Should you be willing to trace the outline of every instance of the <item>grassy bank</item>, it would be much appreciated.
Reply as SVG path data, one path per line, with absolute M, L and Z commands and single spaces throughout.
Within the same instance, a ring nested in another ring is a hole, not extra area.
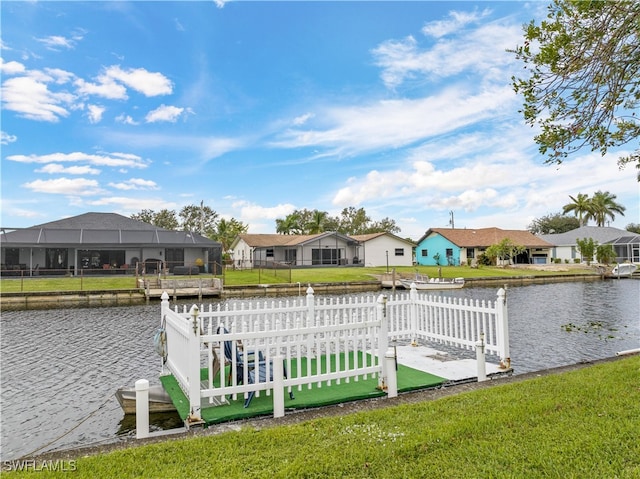
M 224 284 L 229 286 L 238 285 L 297 283 L 305 284 L 314 283 L 335 283 L 376 280 L 377 276 L 386 273 L 386 267 L 337 267 L 333 268 L 314 268 L 283 270 L 256 269 L 250 270 L 226 270 L 224 276 Z M 0 279 L 0 292 L 30 292 L 114 290 L 135 289 L 137 285 L 135 276 L 123 276 L 53 277 L 28 277 L 24 278 L 8 277 Z M 435 277 L 440 274 L 444 277 L 487 278 L 529 276 L 543 276 L 569 274 L 593 274 L 595 270 L 587 268 L 567 267 L 564 271 L 550 270 L 534 270 L 519 268 L 508 268 L 486 267 L 476 268 L 462 267 L 400 267 L 396 268 L 397 274 L 408 276 L 417 272 Z M 200 275 L 196 277 L 206 278 L 212 275 Z M 175 278 L 186 278 L 189 276 L 178 276 Z
M 485 388 L 432 401 L 320 419 L 257 431 L 249 428 L 217 435 L 168 441 L 77 459 L 74 477 L 126 477 L 255 478 L 352 477 L 399 478 L 409 477 L 444 478 L 640 478 L 640 355 L 568 372 Z

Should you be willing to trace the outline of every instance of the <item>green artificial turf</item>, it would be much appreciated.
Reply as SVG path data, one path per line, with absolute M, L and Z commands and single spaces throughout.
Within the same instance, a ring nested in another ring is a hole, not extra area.
M 366 379 L 361 377 L 346 380 L 316 383 L 293 388 L 294 400 L 285 393 L 285 409 L 291 410 L 318 407 L 383 396 L 386 394 L 378 388 L 378 379 L 369 374 Z M 234 400 L 228 395 L 229 403 L 221 406 L 203 407 L 201 414 L 204 421 L 208 424 L 212 424 L 270 414 L 273 412 L 273 396 L 263 391 L 255 396 L 248 408 L 244 408 L 244 399 L 241 394 Z M 402 392 L 433 387 L 443 384 L 447 379 L 398 364 L 397 377 L 398 392 Z M 181 418 L 186 419 L 190 413 L 189 401 L 182 391 L 174 375 L 166 375 L 159 378 L 162 384 L 171 397 Z M 288 377 L 299 377 L 295 362 L 292 362 Z M 307 358 L 301 358 L 301 371 L 304 375 L 307 369 Z M 321 371 L 326 373 L 326 356 L 320 358 Z M 204 367 L 201 371 L 201 381 L 208 380 L 208 370 Z M 318 361 L 314 358 L 311 365 L 311 370 L 316 371 Z M 345 364 L 345 355 L 341 353 L 339 361 L 341 365 Z M 353 353 L 349 353 L 349 364 L 353 364 Z M 214 379 L 214 386 L 219 386 L 219 376 Z M 331 370 L 335 371 L 336 365 L 332 364 Z M 227 366 L 225 374 L 229 374 Z

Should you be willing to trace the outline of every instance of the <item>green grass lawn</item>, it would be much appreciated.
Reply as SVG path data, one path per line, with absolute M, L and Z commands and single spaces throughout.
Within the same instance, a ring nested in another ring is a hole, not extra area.
M 376 281 L 376 276 L 386 273 L 386 267 L 330 267 L 326 268 L 311 268 L 284 270 L 257 269 L 249 270 L 226 270 L 223 276 L 225 286 L 240 285 L 298 283 L 304 284 L 371 281 Z M 0 281 L 0 292 L 32 292 L 118 290 L 135 289 L 137 285 L 135 276 L 129 275 L 123 276 L 55 277 L 27 277 L 23 279 L 15 277 L 3 277 Z M 537 271 L 515 268 L 506 268 L 490 267 L 472 268 L 464 266 L 454 267 L 420 266 L 416 267 L 396 267 L 396 273 L 408 276 L 417 272 L 435 277 L 440 273 L 446 278 L 460 277 L 471 278 L 483 278 L 556 275 L 561 274 L 593 274 L 595 270 L 587 268 L 572 268 L 565 272 L 549 271 Z M 212 275 L 200 275 L 196 277 L 206 278 Z M 189 276 L 178 276 L 175 278 L 186 278 Z
M 298 424 L 256 430 L 247 426 L 239 431 L 161 442 L 78 459 L 73 477 L 82 478 L 186 477 L 191 478 L 416 478 L 640 478 L 640 355 L 571 371 L 487 388 L 430 401 L 307 421 Z M 38 478 L 68 474 L 40 472 Z

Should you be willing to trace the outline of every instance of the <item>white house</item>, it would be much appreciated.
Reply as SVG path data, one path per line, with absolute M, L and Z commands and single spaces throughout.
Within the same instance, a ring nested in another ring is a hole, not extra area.
M 236 268 L 245 269 L 255 267 L 276 267 L 280 265 L 286 265 L 294 267 L 315 266 L 362 265 L 361 252 L 361 244 L 355 239 L 337 232 L 325 232 L 320 234 L 306 235 L 259 234 L 247 234 L 239 235 L 231 245 L 233 263 Z
M 365 266 L 412 266 L 414 263 L 414 252 L 415 243 L 386 232 L 375 233 L 362 235 L 352 235 L 351 237 L 361 243 L 362 256 Z
M 640 235 L 621 229 L 609 227 L 584 226 L 564 233 L 556 234 L 540 235 L 540 237 L 553 245 L 552 252 L 552 258 L 557 258 L 564 262 L 582 261 L 577 245 L 578 240 L 591 238 L 600 245 L 605 244 L 611 244 L 616 252 L 616 262 L 621 263 L 627 261 L 636 263 L 640 263 Z M 594 256 L 590 261 L 596 261 Z

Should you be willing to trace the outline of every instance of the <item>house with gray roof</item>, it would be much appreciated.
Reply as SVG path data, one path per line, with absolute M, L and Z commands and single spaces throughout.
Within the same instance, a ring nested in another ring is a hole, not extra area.
M 600 245 L 609 244 L 613 246 L 616 253 L 616 263 L 629 262 L 640 263 L 640 235 L 621 229 L 610 227 L 583 226 L 567 232 L 558 234 L 539 235 L 540 237 L 553 245 L 552 252 L 552 258 L 557 258 L 563 261 L 573 262 L 587 260 L 580 256 L 577 246 L 577 241 L 579 240 L 591 238 Z M 595 261 L 594 257 L 589 261 Z
M 171 272 L 177 267 L 201 267 L 204 271 L 215 272 L 221 269 L 221 244 L 194 232 L 168 230 L 113 213 L 96 213 L 92 212 L 26 228 L 18 229 L 2 228 L 0 238 L 2 275 L 28 274 L 105 274 L 139 272 L 153 273 L 162 269 Z
M 241 269 L 260 267 L 276 268 L 281 266 L 292 267 L 309 267 L 351 265 L 363 265 L 363 259 L 360 255 L 360 242 L 346 235 L 335 232 L 324 232 L 319 234 L 303 235 L 263 234 L 242 234 L 235 239 L 231 246 L 234 267 Z

